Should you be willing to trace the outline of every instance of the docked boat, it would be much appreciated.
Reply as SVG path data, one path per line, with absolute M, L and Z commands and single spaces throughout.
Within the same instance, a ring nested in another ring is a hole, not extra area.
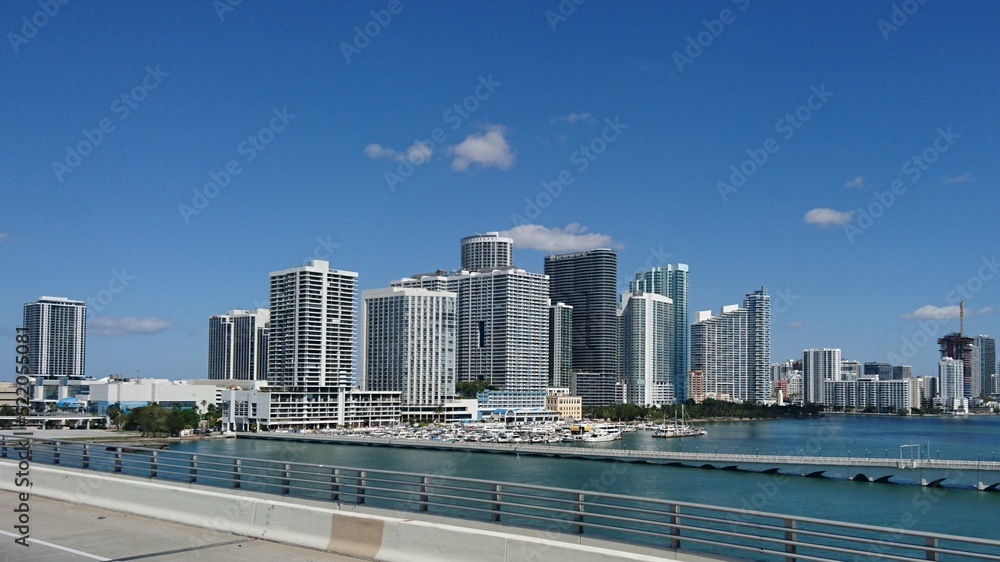
M 668 424 L 662 424 L 655 429 L 652 437 L 661 438 L 673 438 L 698 436 L 708 434 L 705 429 L 697 426 L 691 425 L 687 419 L 683 405 L 682 407 L 682 417 L 679 423 L 675 416 L 674 421 Z

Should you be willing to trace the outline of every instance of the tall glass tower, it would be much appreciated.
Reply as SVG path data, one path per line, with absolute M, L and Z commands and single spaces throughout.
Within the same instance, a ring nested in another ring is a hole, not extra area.
M 617 253 L 610 249 L 595 249 L 578 253 L 547 256 L 544 261 L 544 268 L 549 280 L 551 302 L 561 302 L 573 307 L 572 338 L 573 371 L 605 374 L 618 376 Z
M 689 266 L 685 264 L 669 264 L 638 272 L 629 287 L 630 292 L 638 291 L 660 295 L 670 298 L 673 304 L 673 329 L 671 333 L 670 352 L 670 370 L 677 402 L 682 402 L 689 396 L 687 385 L 690 362 L 690 323 L 688 290 L 689 292 Z

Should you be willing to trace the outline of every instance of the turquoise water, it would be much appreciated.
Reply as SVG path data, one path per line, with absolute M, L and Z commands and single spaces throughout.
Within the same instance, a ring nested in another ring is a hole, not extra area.
M 925 488 L 914 485 L 893 485 L 689 468 L 540 457 L 240 439 L 195 441 L 175 446 L 175 450 L 342 466 L 434 474 L 572 488 L 708 504 L 992 539 L 1000 539 L 1000 494 L 958 488 Z M 648 431 L 628 434 L 619 442 L 584 445 L 588 447 L 678 450 L 722 453 L 842 456 L 900 457 L 900 445 L 920 444 L 920 456 L 974 460 L 990 460 L 1000 449 L 1000 417 L 936 418 L 864 416 L 831 416 L 816 420 L 786 420 L 755 422 L 724 422 L 704 424 L 709 435 L 684 439 L 653 439 Z M 906 458 L 917 455 L 915 448 L 903 450 Z

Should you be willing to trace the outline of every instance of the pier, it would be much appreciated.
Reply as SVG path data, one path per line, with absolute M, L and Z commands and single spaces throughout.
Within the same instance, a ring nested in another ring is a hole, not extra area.
M 773 474 L 783 474 L 819 478 L 834 473 L 840 474 L 852 481 L 888 483 L 902 483 L 891 478 L 897 478 L 927 486 L 942 486 L 948 479 L 966 481 L 980 491 L 997 491 L 1000 486 L 1000 462 L 978 460 L 924 459 L 752 454 L 740 454 L 657 451 L 581 446 L 569 446 L 514 443 L 504 444 L 338 435 L 254 433 L 238 433 L 236 438 L 408 448 L 518 455 L 525 455 L 626 462 L 639 462 L 710 469 L 735 470 Z

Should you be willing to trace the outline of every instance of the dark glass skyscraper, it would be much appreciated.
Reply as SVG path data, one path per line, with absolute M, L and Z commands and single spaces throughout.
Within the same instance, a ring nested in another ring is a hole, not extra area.
M 617 255 L 612 249 L 596 249 L 578 253 L 547 256 L 544 263 L 545 274 L 549 277 L 551 302 L 562 302 L 573 307 L 572 336 L 572 371 L 617 375 L 618 369 L 617 268 Z

